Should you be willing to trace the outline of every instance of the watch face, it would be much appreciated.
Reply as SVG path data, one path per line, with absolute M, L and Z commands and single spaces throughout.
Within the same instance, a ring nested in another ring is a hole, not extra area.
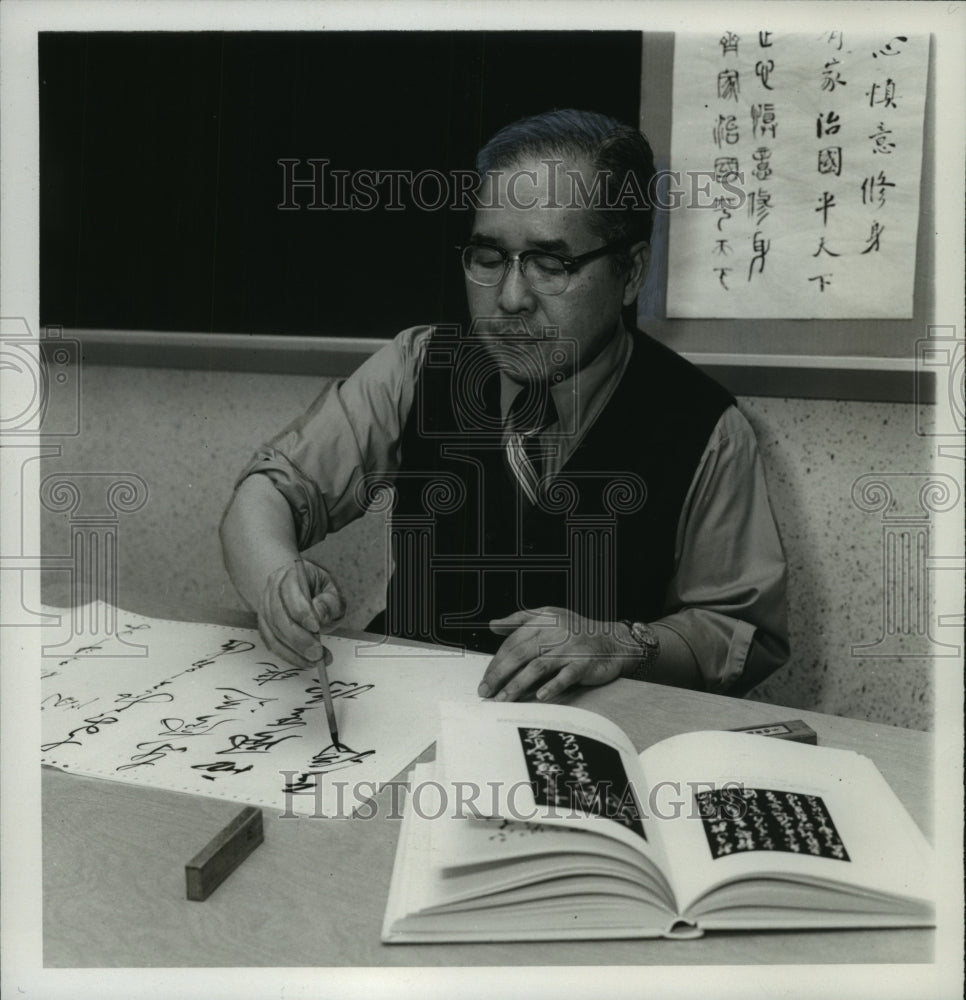
M 653 649 L 659 647 L 659 641 L 649 627 L 642 623 L 636 622 L 631 625 L 631 631 L 635 640 L 647 649 Z

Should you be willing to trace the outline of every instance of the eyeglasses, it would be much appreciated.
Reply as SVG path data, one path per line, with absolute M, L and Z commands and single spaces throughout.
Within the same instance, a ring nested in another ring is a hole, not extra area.
M 469 279 L 479 285 L 487 287 L 497 286 L 503 281 L 511 265 L 515 262 L 519 262 L 521 273 L 533 291 L 547 295 L 558 295 L 567 289 L 572 274 L 585 264 L 620 248 L 626 248 L 628 241 L 616 241 L 586 253 L 573 257 L 537 250 L 526 250 L 512 256 L 501 247 L 485 244 L 470 244 L 460 248 L 463 267 Z

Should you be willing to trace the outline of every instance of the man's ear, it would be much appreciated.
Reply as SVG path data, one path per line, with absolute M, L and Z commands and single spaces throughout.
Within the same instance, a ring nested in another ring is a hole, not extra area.
M 628 306 L 636 300 L 642 288 L 647 275 L 650 259 L 650 244 L 644 240 L 630 247 L 629 254 L 631 264 L 625 280 L 625 285 L 623 297 L 623 305 Z

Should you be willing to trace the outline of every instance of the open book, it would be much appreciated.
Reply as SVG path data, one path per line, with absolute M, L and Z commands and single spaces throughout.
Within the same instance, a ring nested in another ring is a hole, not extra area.
M 436 762 L 416 767 L 402 823 L 382 935 L 385 942 L 405 942 L 679 936 L 697 936 L 707 929 L 829 928 L 931 925 L 932 849 L 873 763 L 857 753 L 729 732 L 695 732 L 663 740 L 638 756 L 624 732 L 597 714 L 563 705 L 489 703 L 444 705 Z

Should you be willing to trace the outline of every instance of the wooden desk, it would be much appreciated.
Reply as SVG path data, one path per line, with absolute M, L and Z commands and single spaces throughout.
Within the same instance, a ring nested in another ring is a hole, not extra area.
M 239 809 L 232 803 L 43 770 L 44 965 L 49 967 L 611 965 L 665 965 L 932 962 L 935 932 L 927 929 L 782 933 L 714 933 L 694 941 L 635 941 L 493 944 L 382 945 L 379 936 L 399 827 L 388 789 L 377 797 L 378 814 L 369 820 L 282 818 L 265 809 L 265 841 L 205 903 L 185 900 L 184 865 Z M 574 704 L 600 712 L 623 727 L 639 750 L 676 733 L 801 718 L 817 732 L 820 745 L 857 750 L 871 757 L 928 836 L 932 835 L 931 734 L 802 711 L 622 680 L 603 688 L 582 690 L 571 699 Z M 234 626 L 243 623 L 236 613 L 206 616 Z M 155 616 L 198 617 L 193 615 L 154 610 Z

